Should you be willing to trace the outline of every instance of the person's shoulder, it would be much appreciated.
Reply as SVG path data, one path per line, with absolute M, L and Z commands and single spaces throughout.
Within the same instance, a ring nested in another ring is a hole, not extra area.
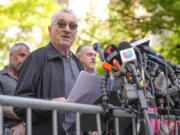
M 1 77 L 3 73 L 1 69 L 0 71 L 0 75 Z
M 43 47 L 39 48 L 36 50 L 32 52 L 31 51 L 31 55 L 42 55 L 46 52 L 47 48 L 48 47 Z
M 4 76 L 3 75 L 6 71 L 4 70 L 8 67 L 6 66 L 2 69 L 0 69 L 0 76 Z
M 48 51 L 47 47 L 40 47 L 42 48 L 37 48 L 39 49 L 35 50 L 28 55 L 28 58 L 31 59 L 36 60 L 41 59 L 46 57 L 46 52 Z

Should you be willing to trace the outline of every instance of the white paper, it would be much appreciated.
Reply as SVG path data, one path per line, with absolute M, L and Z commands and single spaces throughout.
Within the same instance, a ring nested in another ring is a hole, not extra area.
M 98 75 L 94 73 L 90 73 L 83 71 L 81 71 L 72 89 L 72 90 L 69 95 L 67 99 L 73 102 L 79 103 L 90 104 L 94 103 L 97 99 L 101 97 L 101 87 L 100 89 L 104 77 L 100 75 Z

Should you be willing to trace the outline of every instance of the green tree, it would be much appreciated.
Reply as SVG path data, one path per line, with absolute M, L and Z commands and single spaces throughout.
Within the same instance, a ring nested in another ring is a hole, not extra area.
M 153 46 L 153 48 L 161 53 L 169 60 L 173 61 L 180 64 L 180 60 L 178 58 L 179 54 L 179 50 L 177 49 L 176 49 L 175 45 L 180 42 L 180 37 L 179 39 L 180 31 L 180 13 L 179 15 L 180 7 L 180 2 L 177 0 L 170 1 L 168 0 L 161 1 L 155 0 L 151 1 L 147 0 L 111 0 L 111 3 L 109 7 L 111 12 L 110 11 L 110 16 L 109 20 L 110 24 L 110 27 L 114 33 L 120 33 L 115 35 L 117 35 L 117 40 L 123 34 L 127 35 L 126 36 L 125 40 L 129 40 L 133 38 L 135 38 L 139 39 L 143 37 L 146 37 L 151 34 L 159 35 L 160 37 L 158 41 L 156 46 Z M 140 13 L 145 11 L 145 14 L 140 15 Z M 137 12 L 139 8 L 143 9 L 144 10 L 139 10 L 139 12 Z
M 16 42 L 24 42 L 28 44 L 32 45 L 31 48 L 35 49 L 48 43 L 49 38 L 48 33 L 48 26 L 50 23 L 50 19 L 53 13 L 59 9 L 60 8 L 64 6 L 65 5 L 59 5 L 57 4 L 57 0 L 11 0 L 9 4 L 3 5 L 0 8 L 0 19 L 1 23 L 0 28 L 0 47 L 2 51 L 0 53 L 0 65 L 1 67 L 8 63 L 7 62 L 8 56 L 8 54 L 10 46 Z
M 180 43 L 180 13 L 179 15 L 180 9 L 180 1 L 178 0 L 168 1 L 170 0 L 158 1 L 153 1 L 145 0 L 141 0 L 140 3 L 141 4 L 145 7 L 148 13 L 150 13 L 151 16 L 142 23 L 142 30 L 145 32 L 150 31 L 153 33 L 157 34 L 161 34 L 162 36 L 161 41 L 160 39 L 160 44 L 157 49 L 159 51 L 169 60 L 170 60 L 176 63 L 180 63 L 179 54 L 180 56 L 180 50 L 176 48 L 176 44 L 179 43 Z

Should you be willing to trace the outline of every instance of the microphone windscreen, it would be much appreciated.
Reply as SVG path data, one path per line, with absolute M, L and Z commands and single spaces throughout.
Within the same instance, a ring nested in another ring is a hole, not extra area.
M 117 47 L 113 44 L 112 44 L 108 46 L 107 46 L 104 51 L 104 55 L 105 59 L 108 63 L 112 65 L 113 63 L 113 59 L 116 59 L 121 65 L 121 61 L 119 51 Z
M 131 48 L 131 45 L 126 41 L 121 41 L 119 44 L 118 49 L 119 51 Z
M 101 48 L 101 45 L 97 42 L 96 41 L 93 45 L 93 49 L 97 52 L 98 48 Z
M 176 47 L 179 48 L 180 48 L 180 44 L 177 44 Z
M 139 41 L 137 39 L 133 39 L 129 42 L 132 43 L 136 41 Z

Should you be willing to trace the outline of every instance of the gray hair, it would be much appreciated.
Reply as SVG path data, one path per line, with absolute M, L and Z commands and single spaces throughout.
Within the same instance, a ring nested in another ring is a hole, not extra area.
M 63 8 L 61 9 L 55 13 L 54 14 L 51 19 L 51 24 L 52 26 L 55 21 L 57 16 L 61 13 L 67 13 L 71 14 L 75 17 L 76 21 L 78 21 L 78 17 L 76 15 L 73 11 L 74 10 L 72 10 L 68 8 Z
M 15 44 L 11 47 L 10 52 L 12 53 L 16 52 L 19 48 L 19 47 L 23 46 L 27 48 L 29 50 L 31 49 L 28 47 L 29 46 L 24 43 L 17 43 Z
M 77 55 L 80 51 L 81 53 L 82 48 L 86 46 L 92 46 L 93 48 L 93 46 L 88 44 L 84 44 L 84 45 L 79 46 L 76 51 L 76 53 Z

